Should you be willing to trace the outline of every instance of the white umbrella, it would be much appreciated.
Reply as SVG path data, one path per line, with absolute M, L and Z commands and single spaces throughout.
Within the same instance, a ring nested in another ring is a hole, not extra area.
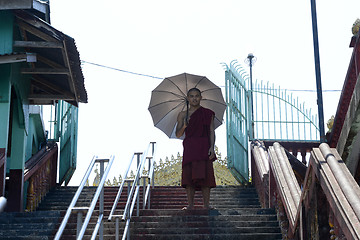
M 188 90 L 195 87 L 200 90 L 202 95 L 201 106 L 210 109 L 215 112 L 214 124 L 216 128 L 222 124 L 224 112 L 227 106 L 222 95 L 221 89 L 204 76 L 201 76 L 185 73 L 166 78 L 152 91 L 150 103 L 148 109 L 150 112 L 155 126 L 164 132 L 169 138 L 176 138 L 175 134 L 177 122 L 177 117 L 180 112 L 187 109 L 187 94 Z

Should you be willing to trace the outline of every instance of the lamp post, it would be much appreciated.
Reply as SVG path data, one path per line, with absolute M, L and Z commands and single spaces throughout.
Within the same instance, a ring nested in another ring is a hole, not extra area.
M 251 93 L 250 97 L 251 101 L 251 138 L 254 139 L 254 119 L 253 102 L 253 91 L 252 74 L 252 68 L 254 63 L 256 62 L 257 58 L 251 53 L 250 52 L 245 60 L 245 64 L 246 62 L 250 68 L 250 89 Z
M 316 76 L 317 96 L 317 100 L 319 119 L 320 141 L 321 143 L 325 142 L 324 120 L 323 105 L 322 91 L 321 80 L 320 63 L 319 50 L 318 35 L 317 24 L 316 9 L 316 5 L 315 0 L 310 0 L 311 2 L 311 10 L 312 22 L 313 36 L 314 54 L 315 66 Z

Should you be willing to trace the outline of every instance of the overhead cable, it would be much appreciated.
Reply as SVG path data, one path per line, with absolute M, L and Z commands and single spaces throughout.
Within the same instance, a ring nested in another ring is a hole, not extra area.
M 165 79 L 163 78 L 154 76 L 145 74 L 138 73 L 130 71 L 120 69 L 112 67 L 107 66 L 100 64 L 95 63 L 82 60 L 80 61 L 83 63 L 88 64 L 96 66 L 113 70 L 127 73 L 140 76 L 148 77 L 158 79 Z M 316 92 L 316 90 L 310 90 L 302 89 L 304 90 L 298 89 L 300 90 L 294 89 L 280 89 L 283 90 L 297 92 Z M 342 90 L 323 90 L 323 92 L 339 92 Z M 223 88 L 226 86 L 221 86 L 219 87 Z M 254 90 L 256 90 L 255 88 Z
M 103 65 L 95 63 L 82 60 L 80 61 L 83 63 L 94 65 L 100 67 L 109 69 L 118 71 L 127 73 L 131 74 L 136 75 L 147 77 L 158 79 L 164 79 L 162 78 L 150 75 L 138 73 L 133 72 L 129 71 L 116 68 Z

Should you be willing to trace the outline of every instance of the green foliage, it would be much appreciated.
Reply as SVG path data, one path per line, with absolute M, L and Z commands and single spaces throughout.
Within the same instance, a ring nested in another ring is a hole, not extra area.
M 162 186 L 180 186 L 181 182 L 182 162 L 182 157 L 179 152 L 175 158 L 173 154 L 170 159 L 166 156 L 165 160 L 160 159 L 158 163 L 154 161 L 154 177 L 155 185 Z M 215 145 L 215 153 L 218 159 L 213 163 L 216 182 L 217 185 L 240 185 L 238 181 L 233 177 L 231 173 L 227 168 L 227 158 L 222 159 L 221 153 L 218 151 L 218 147 Z M 109 178 L 104 185 L 108 186 L 117 186 L 121 184 L 122 180 L 122 176 L 120 174 L 118 178 L 114 177 L 112 183 Z M 133 171 L 131 171 L 128 178 L 132 179 L 136 177 Z M 147 175 L 148 174 L 147 170 L 143 170 L 143 174 Z M 95 183 L 96 176 L 93 182 Z M 97 173 L 95 168 L 95 172 Z
M 168 186 L 180 186 L 181 182 L 182 162 L 182 157 L 179 152 L 176 159 L 173 155 L 170 162 L 167 156 L 163 162 L 160 158 L 159 164 L 155 166 L 155 174 L 154 172 L 155 185 Z M 239 185 L 238 181 L 235 179 L 227 168 L 227 159 L 222 159 L 221 153 L 219 153 L 218 149 L 215 145 L 215 151 L 217 158 L 213 165 L 214 166 L 214 170 L 216 182 L 217 185 Z

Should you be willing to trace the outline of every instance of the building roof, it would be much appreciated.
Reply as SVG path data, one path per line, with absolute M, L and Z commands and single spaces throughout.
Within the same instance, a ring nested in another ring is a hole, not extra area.
M 14 52 L 21 53 L 30 53 L 36 56 L 35 62 L 30 62 L 27 68 L 21 69 L 21 73 L 31 75 L 31 84 L 29 96 L 29 104 L 51 104 L 55 101 L 60 100 L 64 100 L 78 107 L 78 102 L 87 103 L 87 93 L 84 84 L 84 78 L 81 67 L 80 57 L 74 39 L 59 31 L 43 20 L 36 16 L 24 10 L 14 10 L 15 22 L 18 28 L 21 39 L 14 41 L 13 46 Z
M 33 14 L 50 23 L 50 11 L 49 0 L 0 0 L 0 9 L 3 10 L 10 10 L 21 9 L 25 10 L 25 9 L 32 14 Z

